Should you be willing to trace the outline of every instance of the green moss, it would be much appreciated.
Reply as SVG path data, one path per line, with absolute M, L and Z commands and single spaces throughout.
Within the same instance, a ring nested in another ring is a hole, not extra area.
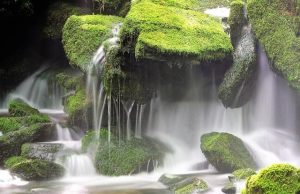
M 259 194 L 296 194 L 300 192 L 300 170 L 288 164 L 275 164 L 262 170 L 256 175 L 251 176 L 247 181 L 245 190 L 242 192 L 245 194 L 254 194 L 252 193 Z
M 157 58 L 163 60 L 182 60 L 188 58 L 191 60 L 213 60 L 222 59 L 231 53 L 232 47 L 229 38 L 224 32 L 220 22 L 213 19 L 205 14 L 199 12 L 172 7 L 164 6 L 146 1 L 142 1 L 142 2 L 134 4 L 127 16 L 121 30 L 121 42 L 123 50 L 135 54 L 136 59 L 149 58 Z
M 11 131 L 15 131 L 21 128 L 22 126 L 21 122 L 22 118 L 16 117 L 1 117 L 0 120 L 0 130 L 3 134 L 7 133 Z
M 44 29 L 44 33 L 46 34 L 48 38 L 55 39 L 60 39 L 62 36 L 62 31 L 64 24 L 68 17 L 72 15 L 78 15 L 89 14 L 90 12 L 89 10 L 84 8 L 78 7 L 70 3 L 58 1 L 51 5 L 47 12 L 46 25 Z
M 241 180 L 246 179 L 251 176 L 256 174 L 256 173 L 253 169 L 247 168 L 245 169 L 241 169 L 237 170 L 232 173 L 237 180 Z
M 82 76 L 82 75 L 75 74 L 66 72 L 61 72 L 56 75 L 56 79 L 59 84 L 63 87 L 68 90 L 74 90 L 79 87 L 81 86 Z
M 207 159 L 218 171 L 223 172 L 232 172 L 239 169 L 246 168 L 255 168 L 255 163 L 249 152 L 246 148 L 244 144 L 239 138 L 228 133 L 221 133 L 213 132 L 206 134 L 202 135 L 201 140 L 201 149 L 203 153 Z
M 112 134 L 110 144 L 107 139 L 102 138 L 98 147 L 95 159 L 95 165 L 100 174 L 111 176 L 130 175 L 128 174 L 136 173 L 140 170 L 144 171 L 147 170 L 147 165 L 149 160 L 152 160 L 152 163 L 155 160 L 161 161 L 162 153 L 158 148 L 156 144 L 148 140 L 144 140 L 133 138 L 127 141 L 118 141 Z M 101 135 L 104 136 L 105 133 Z
M 12 157 L 5 162 L 5 167 L 9 169 L 12 173 L 18 174 L 22 179 L 30 181 L 35 180 L 39 181 L 44 180 L 49 180 L 58 178 L 63 176 L 65 172 L 64 168 L 60 165 L 55 163 L 44 160 L 33 159 L 29 159 L 22 157 Z
M 185 185 L 181 185 L 183 186 L 175 190 L 175 194 L 186 194 L 197 193 L 205 190 L 208 189 L 208 186 L 206 182 L 201 179 L 197 178 L 193 178 L 193 180 L 187 184 Z
M 24 101 L 20 99 L 10 100 L 8 107 L 9 105 L 9 112 L 11 116 L 17 117 L 24 116 L 28 116 L 34 114 L 39 114 L 39 112 L 38 110 L 33 108 L 24 102 Z
M 94 148 L 97 144 L 96 140 L 97 140 L 96 136 L 96 132 L 94 131 L 88 131 L 85 135 L 81 140 L 81 148 L 83 152 L 87 152 L 90 147 Z
M 248 0 L 247 8 L 250 21 L 257 37 L 264 47 L 270 60 L 274 63 L 274 67 L 278 72 L 282 73 L 283 77 L 288 80 L 289 84 L 300 91 L 300 39 L 296 35 L 296 33 L 299 29 L 299 16 L 296 15 L 296 8 L 291 0 L 271 0 L 273 1 L 265 0 Z
M 19 129 L 20 130 L 10 132 L 2 136 L 0 136 L 0 165 L 2 164 L 4 160 L 10 157 L 15 155 L 19 155 L 21 152 L 21 147 L 24 143 L 31 142 L 41 141 L 46 140 L 50 138 L 53 132 L 53 126 L 50 124 L 35 124 L 28 127 L 26 127 Z
M 228 23 L 230 26 L 230 34 L 233 45 L 236 45 L 238 40 L 241 36 L 242 29 L 243 27 L 247 22 L 244 12 L 244 7 L 245 5 L 243 1 L 241 0 L 237 0 L 230 3 L 230 14 L 228 19 Z
M 69 59 L 70 63 L 76 67 L 80 68 L 85 73 L 93 55 L 104 40 L 108 39 L 111 35 L 111 30 L 114 25 L 118 23 L 122 22 L 122 18 L 114 16 L 90 15 L 86 15 L 84 16 L 73 16 L 69 17 L 64 26 L 63 31 L 63 43 L 66 54 Z

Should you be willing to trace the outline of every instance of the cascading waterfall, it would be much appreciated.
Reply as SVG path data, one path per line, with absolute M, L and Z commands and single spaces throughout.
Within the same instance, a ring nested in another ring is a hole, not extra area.
M 126 131 L 127 139 L 129 140 L 131 136 L 131 117 L 130 117 L 133 107 L 135 103 L 135 101 L 128 101 L 126 102 L 122 101 L 123 107 L 126 113 L 126 119 L 127 117 L 126 124 Z
M 46 67 L 42 67 L 20 84 L 16 89 L 6 96 L 0 105 L 1 109 L 7 108 L 7 105 L 10 99 L 16 98 L 20 98 L 26 101 L 30 105 L 39 109 L 47 109 L 44 111 L 51 110 L 62 110 L 63 108 L 62 102 L 62 98 L 65 93 L 64 89 L 57 83 L 52 75 L 50 70 Z

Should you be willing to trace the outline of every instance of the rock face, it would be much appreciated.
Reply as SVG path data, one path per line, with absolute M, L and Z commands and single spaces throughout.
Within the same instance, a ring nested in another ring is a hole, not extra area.
M 233 64 L 230 68 L 226 73 L 223 81 L 220 85 L 218 89 L 218 95 L 225 107 L 236 108 L 244 105 L 251 98 L 252 90 L 255 85 L 256 69 L 257 65 L 256 46 L 256 42 L 250 26 L 247 22 L 244 9 L 244 3 L 241 1 L 233 1 L 231 4 L 231 10 L 229 19 L 231 40 L 235 48 L 233 56 Z
M 62 177 L 65 173 L 65 169 L 60 165 L 55 163 L 44 160 L 34 159 L 29 159 L 22 157 L 13 157 L 8 159 L 5 163 L 5 167 L 9 169 L 12 173 L 16 174 L 22 178 L 22 179 L 30 181 L 36 180 L 37 181 L 46 180 L 50 180 Z
M 300 91 L 300 39 L 296 36 L 299 26 L 299 12 L 297 12 L 297 5 L 299 8 L 299 2 L 292 0 L 271 0 L 273 1 L 265 0 L 249 0 L 247 3 L 248 17 L 257 38 L 263 45 L 270 60 L 274 62 L 273 66 L 276 71 L 280 72 L 290 85 Z
M 256 166 L 254 161 L 252 157 L 242 141 L 237 137 L 231 134 L 227 133 L 221 133 L 213 132 L 208 134 L 204 134 L 201 138 L 201 149 L 203 153 L 207 159 L 219 172 L 230 173 L 236 170 L 244 168 L 255 168 Z
M 288 164 L 275 164 L 262 170 L 256 175 L 251 176 L 247 181 L 246 186 L 242 193 L 245 194 L 280 194 L 298 194 L 300 191 L 300 170 Z
M 50 143 L 27 143 L 22 145 L 21 154 L 21 156 L 28 158 L 34 159 L 38 159 L 50 161 L 54 161 L 56 156 L 59 151 L 63 149 L 63 145 L 62 144 Z

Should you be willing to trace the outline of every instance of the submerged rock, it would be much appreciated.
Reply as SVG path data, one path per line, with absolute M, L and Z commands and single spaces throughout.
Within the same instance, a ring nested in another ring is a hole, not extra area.
M 244 194 L 296 194 L 300 193 L 300 170 L 288 164 L 275 164 L 261 170 L 257 175 L 252 176 L 247 180 L 246 187 L 242 192 Z
M 21 178 L 25 180 L 31 181 L 34 180 L 38 181 L 45 180 L 50 180 L 62 177 L 65 173 L 65 169 L 60 165 L 55 163 L 44 160 L 34 159 L 29 159 L 22 157 L 12 157 L 5 161 L 5 167 L 9 169 L 11 173 L 17 174 Z
M 213 132 L 206 134 L 202 135 L 201 140 L 201 149 L 203 153 L 207 159 L 219 172 L 230 173 L 236 170 L 244 168 L 255 168 L 256 166 L 254 161 L 252 157 L 247 149 L 241 139 L 233 135 L 228 133 L 223 133 Z
M 54 161 L 58 152 L 63 149 L 63 145 L 62 144 L 54 143 L 25 143 L 27 144 L 23 144 L 21 150 L 21 156 L 28 158 L 35 159 L 40 159 L 50 161 Z
M 237 190 L 233 183 L 228 183 L 226 186 L 221 189 L 223 193 L 230 194 L 236 194 L 236 190 Z

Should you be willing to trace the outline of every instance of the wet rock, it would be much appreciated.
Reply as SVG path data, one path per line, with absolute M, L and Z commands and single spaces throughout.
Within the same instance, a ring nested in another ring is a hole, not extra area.
M 234 175 L 234 179 L 237 180 L 244 180 L 251 176 L 256 174 L 256 171 L 252 170 L 254 169 L 247 168 L 245 169 L 241 169 L 237 170 L 232 173 Z
M 241 139 L 233 135 L 228 133 L 223 133 L 214 132 L 202 135 L 201 140 L 201 149 L 203 153 L 207 159 L 219 172 L 230 173 L 236 170 L 244 168 L 255 168 L 256 165 L 252 157 L 247 149 Z
M 222 188 L 222 192 L 228 194 L 236 194 L 236 190 L 237 190 L 233 183 L 229 183 L 224 187 Z
M 24 157 L 34 159 L 40 159 L 50 161 L 54 161 L 56 157 L 57 153 L 63 149 L 63 145 L 62 144 L 54 143 L 27 143 L 22 145 L 21 154 Z
M 175 194 L 192 194 L 190 193 L 197 194 L 201 193 L 209 188 L 206 182 L 202 179 L 198 177 L 193 177 L 195 178 L 189 178 L 185 180 L 184 180 L 177 184 L 175 190 Z

